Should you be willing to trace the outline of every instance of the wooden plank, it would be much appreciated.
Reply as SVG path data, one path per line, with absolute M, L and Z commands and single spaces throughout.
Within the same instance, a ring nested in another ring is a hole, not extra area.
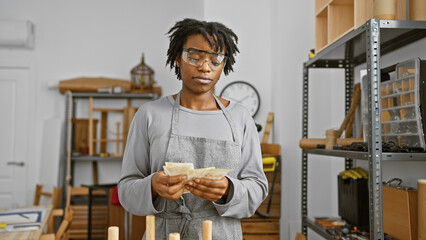
M 120 153 L 119 144 L 122 140 L 120 138 L 120 122 L 117 122 L 116 125 L 116 156 L 120 156 Z M 123 152 L 124 154 L 124 151 Z
M 108 113 L 106 112 L 102 112 L 101 115 L 101 130 L 100 135 L 101 133 L 101 139 L 106 139 L 107 137 L 107 131 Z M 100 147 L 100 153 L 106 153 L 106 144 L 105 142 L 101 142 Z M 97 141 L 97 139 L 94 140 Z
M 88 205 L 72 205 L 72 198 L 88 198 L 89 189 L 86 187 L 71 187 L 70 185 L 67 198 L 67 209 L 74 209 L 74 217 L 72 222 L 71 222 L 69 234 L 71 239 L 76 239 L 80 238 L 87 239 L 88 215 Z M 93 205 L 92 208 L 92 238 L 104 238 L 106 235 L 106 231 L 108 224 L 108 206 L 102 205 Z M 91 194 L 98 196 L 105 196 L 106 194 L 104 190 L 94 190 Z
M 270 217 L 280 217 L 281 210 L 280 205 L 281 204 L 271 204 L 269 214 Z M 263 205 L 261 205 L 257 210 L 260 214 L 264 214 L 264 216 L 267 212 L 267 204 Z
M 128 106 L 129 107 L 124 108 L 123 117 L 123 137 L 122 135 L 123 141 L 123 152 L 124 152 L 126 144 L 127 144 L 127 138 L 129 129 L 134 116 L 138 109 L 137 108 Z
M 101 88 L 107 88 L 120 86 L 125 92 L 129 92 L 131 88 L 130 81 L 126 80 L 100 77 L 98 78 L 82 77 L 73 79 L 60 81 L 58 86 L 59 90 L 62 94 L 69 90 L 73 92 L 97 92 Z
M 280 225 L 279 220 L 267 221 L 266 220 L 262 222 L 260 221 L 242 221 L 241 223 L 243 234 L 250 233 L 259 233 L 266 234 L 264 233 L 271 234 L 279 234 L 280 230 Z
M 93 108 L 93 111 L 96 111 L 104 113 L 105 111 L 105 113 L 112 112 L 122 113 L 123 111 L 123 109 L 114 109 L 98 108 Z
M 92 171 L 93 183 L 94 185 L 98 185 L 98 166 L 97 161 L 93 161 L 92 164 Z
M 144 216 L 140 216 L 132 215 L 132 223 L 131 230 L 132 228 L 131 235 L 131 240 L 138 240 L 142 239 L 144 233 L 146 229 L 146 217 Z
M 162 94 L 162 90 L 160 86 L 155 86 L 151 89 L 142 89 L 144 88 L 138 89 L 133 89 L 129 92 L 132 93 L 155 93 L 159 95 L 157 96 L 161 96 Z
M 274 172 L 265 172 L 266 177 L 268 181 L 268 182 L 272 182 L 274 176 Z M 276 175 L 276 180 L 275 180 L 277 183 L 281 183 L 281 169 L 278 169 L 278 171 Z M 281 168 L 281 166 L 278 167 Z
M 265 129 L 263 138 L 262 143 L 268 143 L 270 132 L 272 125 L 274 117 L 274 115 L 271 111 L 270 113 L 268 113 L 266 126 Z
M 354 0 L 333 0 L 331 3 L 331 4 L 336 5 L 354 5 Z
M 101 206 L 103 205 L 97 206 L 99 205 L 96 205 L 92 206 L 92 212 L 101 211 L 107 211 L 107 206 Z M 83 205 L 72 205 L 71 208 L 73 208 L 74 211 L 78 211 L 80 210 L 87 211 L 88 207 L 89 206 Z M 76 215 L 76 213 L 73 214 Z
M 241 222 L 279 222 L 281 218 L 277 217 L 264 218 L 257 216 L 256 218 L 254 214 L 254 216 L 250 218 L 245 218 L 241 219 Z
M 74 136 L 74 147 L 73 151 L 76 152 L 80 152 L 84 154 L 88 154 L 89 142 L 89 119 L 72 119 Z M 92 135 L 96 137 L 97 128 L 97 124 L 98 120 L 97 119 L 93 119 L 93 131 Z M 94 142 L 92 148 L 95 150 L 96 146 Z
M 315 13 L 316 15 L 320 12 L 327 8 L 327 7 L 331 0 L 316 0 L 315 3 Z
M 243 239 L 246 240 L 280 240 L 279 234 L 270 235 L 260 234 L 243 234 Z
M 405 2 L 409 0 L 396 0 L 396 9 L 395 20 L 410 20 L 406 18 L 408 17 L 407 16 L 406 11 L 407 10 L 406 5 L 407 3 Z
M 328 18 L 328 7 L 326 7 L 322 12 L 315 17 L 315 52 L 317 53 L 322 49 L 328 44 L 327 35 L 328 37 L 328 22 L 327 24 Z
M 93 97 L 90 97 L 89 100 L 89 155 L 94 155 L 95 153 L 95 148 L 93 144 L 94 144 L 93 140 L 95 137 L 93 133 L 94 126 L 93 119 Z
M 274 204 L 280 204 L 281 202 L 281 194 L 274 194 L 272 198 L 272 199 L 271 203 Z M 261 206 L 263 205 L 267 205 L 269 201 L 269 196 L 262 202 Z
M 328 8 L 328 33 L 327 42 L 330 43 L 335 41 L 341 37 L 343 33 L 347 33 L 349 30 L 353 30 L 354 26 L 354 5 L 339 5 L 331 4 Z
M 105 144 L 103 143 L 112 142 L 117 142 L 117 139 L 94 139 L 94 142 L 99 142 Z M 120 143 L 122 140 L 123 139 L 119 139 Z M 107 152 L 103 152 L 101 153 L 105 153 Z
M 262 143 L 261 146 L 262 151 L 265 156 L 267 154 L 272 155 L 280 155 L 281 153 L 281 146 L 278 144 L 274 144 Z
M 355 29 L 365 23 L 368 18 L 367 17 L 368 12 L 366 12 L 367 4 L 367 0 L 354 0 L 354 25 Z
M 120 229 L 119 234 L 119 239 L 125 239 L 124 236 L 124 208 L 119 205 L 112 204 L 111 197 L 112 199 L 113 194 L 113 190 L 112 187 L 109 191 L 109 198 L 110 198 L 108 202 L 109 202 L 109 221 L 108 226 L 116 226 Z
M 280 194 L 281 192 L 281 184 L 280 182 L 276 182 L 274 188 L 273 192 L 271 192 L 272 182 L 270 182 L 268 183 L 269 193 Z

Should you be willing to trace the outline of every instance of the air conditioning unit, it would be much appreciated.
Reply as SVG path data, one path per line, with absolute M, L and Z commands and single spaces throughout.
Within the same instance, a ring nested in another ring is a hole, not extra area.
M 23 20 L 0 20 L 0 48 L 19 48 L 34 49 L 34 25 L 32 22 Z

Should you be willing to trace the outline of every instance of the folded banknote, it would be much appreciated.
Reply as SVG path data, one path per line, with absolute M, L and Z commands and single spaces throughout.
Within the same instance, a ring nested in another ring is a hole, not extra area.
M 166 162 L 164 167 L 163 168 L 167 176 L 187 175 L 187 181 L 186 179 L 185 184 L 188 180 L 192 180 L 197 178 L 201 178 L 217 180 L 222 178 L 223 177 L 229 172 L 233 169 L 218 169 L 214 167 L 203 168 L 195 169 L 192 163 L 176 163 Z M 189 191 L 185 189 L 184 193 L 189 193 Z

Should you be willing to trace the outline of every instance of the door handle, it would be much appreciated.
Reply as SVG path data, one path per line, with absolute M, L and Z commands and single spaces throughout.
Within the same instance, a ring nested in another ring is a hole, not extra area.
M 21 166 L 21 167 L 25 165 L 25 163 L 23 162 L 7 162 L 7 165 L 12 165 Z

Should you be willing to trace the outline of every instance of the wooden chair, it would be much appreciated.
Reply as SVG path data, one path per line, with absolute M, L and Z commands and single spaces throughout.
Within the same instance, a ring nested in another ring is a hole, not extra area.
M 70 210 L 66 215 L 64 220 L 62 222 L 56 234 L 51 233 L 49 234 L 45 234 L 41 236 L 40 240 L 58 240 L 69 239 L 69 235 L 68 237 L 69 232 L 69 228 L 73 220 L 74 212 L 73 210 Z
M 52 212 L 51 216 L 48 220 L 47 227 L 47 233 L 53 233 L 55 230 L 55 225 L 57 217 L 62 216 L 63 216 L 63 209 L 60 209 L 60 201 L 62 192 L 62 188 L 53 187 L 53 189 L 52 193 L 47 192 L 43 192 L 43 185 L 41 185 L 37 184 L 36 187 L 34 201 L 34 206 L 39 206 L 42 197 L 51 197 Z
M 69 233 L 69 238 L 74 239 L 88 239 L 88 199 L 89 189 L 86 187 L 75 187 L 69 186 L 68 188 L 66 204 L 66 211 L 74 210 L 74 219 L 70 226 Z M 105 238 L 107 233 L 108 221 L 108 205 L 92 205 L 91 238 L 94 239 Z M 97 196 L 106 195 L 104 191 L 100 190 L 93 190 L 92 192 L 93 196 Z

